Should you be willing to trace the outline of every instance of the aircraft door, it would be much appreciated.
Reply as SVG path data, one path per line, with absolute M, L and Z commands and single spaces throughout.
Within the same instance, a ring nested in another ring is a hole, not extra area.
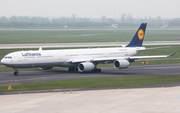
M 19 54 L 21 53 L 17 53 L 16 57 L 17 56 L 16 58 L 18 63 L 22 63 L 23 62 L 22 57 L 23 56 Z
M 62 61 L 64 56 L 62 55 L 64 54 L 58 53 L 57 54 L 57 58 L 60 63 Z
M 108 57 L 109 53 L 105 50 L 103 50 L 103 57 Z

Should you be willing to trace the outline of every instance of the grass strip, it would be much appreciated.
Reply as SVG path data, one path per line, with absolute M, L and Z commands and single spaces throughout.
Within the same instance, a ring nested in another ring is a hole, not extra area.
M 128 42 L 131 40 L 135 33 L 137 29 L 137 28 L 133 30 L 111 29 L 104 29 L 100 30 L 94 29 L 79 30 L 81 29 L 73 30 L 75 29 L 69 30 L 56 30 L 58 29 L 52 30 L 53 29 L 49 30 L 0 30 L 1 37 L 0 38 L 0 44 L 28 44 L 47 43 L 71 43 L 98 42 L 114 42 L 117 40 L 120 42 Z M 147 30 L 145 37 L 145 41 L 179 41 L 180 34 L 180 30 L 172 30 L 163 29 L 159 30 Z
M 180 82 L 180 76 L 165 76 L 161 77 L 157 76 L 158 77 L 142 77 L 124 78 L 107 78 L 89 79 L 80 79 L 64 80 L 58 81 L 46 82 L 30 84 L 16 85 L 12 86 L 12 90 L 6 90 L 9 88 L 6 86 L 0 87 L 0 92 L 17 91 L 23 91 L 36 90 L 40 90 L 57 89 L 62 89 L 79 88 L 98 88 L 115 87 L 128 87 L 139 86 L 143 86 L 159 84 L 176 82 Z

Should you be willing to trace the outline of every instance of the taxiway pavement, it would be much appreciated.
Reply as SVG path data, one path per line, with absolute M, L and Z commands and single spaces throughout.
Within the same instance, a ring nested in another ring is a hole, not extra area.
M 44 71 L 40 70 L 20 71 L 19 70 L 20 75 L 18 76 L 14 76 L 13 74 L 13 70 L 8 72 L 0 72 L 0 86 L 8 86 L 12 85 L 25 84 L 42 82 L 55 81 L 59 80 L 76 79 L 80 79 L 99 78 L 112 78 L 131 77 L 137 77 L 156 76 L 173 76 L 180 75 L 180 64 L 178 63 L 174 64 L 167 64 L 147 65 L 139 65 L 133 66 L 133 65 L 126 69 L 117 69 L 112 66 L 113 67 L 102 67 L 102 72 L 100 73 L 78 73 L 80 72 L 74 73 L 70 73 L 66 70 L 68 69 L 53 69 Z
M 30 113 L 34 112 L 43 113 L 91 113 L 120 113 L 118 112 L 127 113 L 180 113 L 180 82 L 172 83 L 147 86 L 129 87 L 107 88 L 103 88 L 75 89 L 56 89 L 50 90 L 28 91 L 23 91 L 6 93 L 0 93 L 0 112 L 5 113 Z M 19 76 L 13 76 L 13 72 L 0 72 L 0 86 L 4 86 L 16 84 L 23 84 L 41 82 L 60 80 L 71 79 L 77 79 L 100 78 L 109 78 L 130 77 L 153 76 L 171 76 L 180 75 L 180 64 L 160 64 L 156 65 L 147 65 L 131 66 L 127 69 L 119 70 L 112 67 L 102 67 L 102 73 L 70 73 L 65 69 L 54 69 L 46 71 L 37 70 L 27 71 L 21 71 Z
M 77 91 L 54 92 L 38 93 L 21 94 L 3 95 L 0 96 L 0 112 L 5 113 L 180 113 L 180 86 L 176 87 L 169 87 L 147 88 L 128 89 L 124 89 L 116 88 L 118 89 L 100 90 Z

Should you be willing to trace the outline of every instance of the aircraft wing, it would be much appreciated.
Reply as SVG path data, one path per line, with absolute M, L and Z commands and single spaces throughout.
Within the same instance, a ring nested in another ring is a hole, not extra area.
M 146 58 L 160 58 L 172 56 L 177 52 L 173 52 L 172 54 L 168 55 L 163 55 L 149 56 L 134 56 L 120 57 L 107 57 L 99 58 L 85 59 L 78 59 L 70 60 L 69 62 L 75 63 L 86 62 L 93 62 L 98 61 L 96 62 L 101 61 L 107 61 L 122 60 L 134 60 Z
M 159 58 L 168 57 L 170 55 L 160 55 L 158 56 L 133 56 L 128 58 L 131 59 L 137 59 L 150 58 Z

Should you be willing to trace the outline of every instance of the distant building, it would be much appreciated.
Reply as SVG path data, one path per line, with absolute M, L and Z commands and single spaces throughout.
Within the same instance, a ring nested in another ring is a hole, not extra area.
M 118 28 L 118 24 L 113 24 L 112 23 L 111 28 Z
M 167 28 L 169 26 L 164 24 L 166 23 L 164 22 L 163 21 L 163 26 L 160 27 L 163 28 Z

